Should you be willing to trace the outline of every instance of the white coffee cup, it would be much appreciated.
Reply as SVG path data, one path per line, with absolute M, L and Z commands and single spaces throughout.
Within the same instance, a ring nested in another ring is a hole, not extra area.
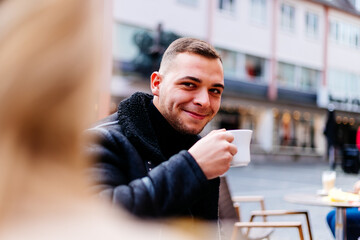
M 237 152 L 233 157 L 233 159 L 231 163 L 231 167 L 240 166 L 245 166 L 249 164 L 251 159 L 250 158 L 250 145 L 252 133 L 253 132 L 252 130 L 244 129 L 239 129 L 237 130 L 229 130 L 226 132 L 230 132 L 234 137 L 234 141 L 232 142 L 237 148 Z

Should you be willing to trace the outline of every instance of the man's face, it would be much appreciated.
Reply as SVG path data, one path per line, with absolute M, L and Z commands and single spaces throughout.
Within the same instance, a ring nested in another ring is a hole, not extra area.
M 187 134 L 199 134 L 205 126 L 216 114 L 220 107 L 221 97 L 224 87 L 224 83 L 223 68 L 220 60 L 207 58 L 200 55 L 189 53 L 180 53 L 174 59 L 169 67 L 161 74 L 155 71 L 151 76 L 151 88 L 154 95 L 154 104 L 161 113 L 174 128 L 178 131 Z

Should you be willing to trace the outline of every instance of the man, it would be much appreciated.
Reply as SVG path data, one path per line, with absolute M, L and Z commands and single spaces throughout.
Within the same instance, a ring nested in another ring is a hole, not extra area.
M 213 220 L 217 219 L 218 209 L 219 176 L 228 170 L 233 156 L 238 151 L 232 143 L 234 137 L 223 129 L 213 131 L 200 140 L 198 135 L 204 127 L 216 114 L 220 107 L 221 96 L 224 88 L 223 69 L 220 57 L 210 45 L 203 41 L 191 38 L 182 38 L 173 42 L 165 52 L 158 72 L 151 73 L 151 89 L 153 96 L 143 93 L 136 93 L 119 104 L 118 112 L 106 118 L 103 123 L 90 130 L 100 137 L 99 143 L 92 146 L 91 151 L 99 160 L 94 167 L 101 195 L 111 199 L 114 204 L 119 204 L 138 216 L 157 217 L 182 216 L 191 216 L 202 219 Z

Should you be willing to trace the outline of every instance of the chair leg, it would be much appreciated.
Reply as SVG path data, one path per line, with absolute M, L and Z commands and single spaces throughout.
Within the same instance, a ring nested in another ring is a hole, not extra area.
M 298 226 L 299 236 L 300 236 L 300 240 L 304 240 L 304 234 L 303 236 L 302 226 L 300 226 L 302 225 Z
M 308 229 L 309 235 L 310 240 L 312 240 L 312 234 L 311 230 L 309 217 L 307 212 L 305 212 L 305 215 Z

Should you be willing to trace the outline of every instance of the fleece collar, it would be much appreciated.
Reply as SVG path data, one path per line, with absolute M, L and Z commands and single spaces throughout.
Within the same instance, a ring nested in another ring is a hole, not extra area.
M 160 163 L 166 160 L 160 150 L 159 144 L 154 130 L 152 127 L 151 122 L 149 116 L 149 106 L 154 96 L 144 93 L 138 92 L 133 94 L 130 98 L 126 99 L 119 104 L 118 111 L 118 117 L 119 123 L 122 127 L 122 131 L 124 135 L 136 148 L 141 156 L 144 160 L 149 161 Z

